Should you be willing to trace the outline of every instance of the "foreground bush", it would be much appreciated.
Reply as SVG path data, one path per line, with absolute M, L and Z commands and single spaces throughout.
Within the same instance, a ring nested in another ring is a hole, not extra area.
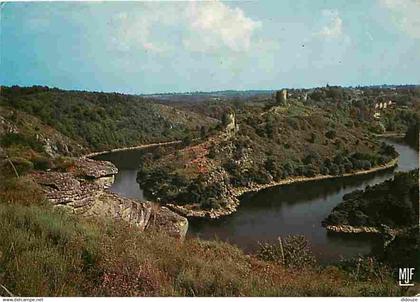
M 290 268 L 302 269 L 302 268 L 314 266 L 316 261 L 315 262 L 315 258 L 311 252 L 309 247 L 309 243 L 304 236 L 300 235 L 293 236 L 288 236 L 283 240 L 280 236 L 275 244 L 263 243 L 259 243 L 259 250 L 257 256 L 263 260 L 270 261 L 274 261 L 278 263 L 282 264 Z

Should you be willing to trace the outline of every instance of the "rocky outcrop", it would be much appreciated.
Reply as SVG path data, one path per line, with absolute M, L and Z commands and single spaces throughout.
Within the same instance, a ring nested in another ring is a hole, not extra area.
M 178 238 L 183 239 L 187 233 L 188 227 L 188 220 L 166 208 L 150 202 L 139 202 L 132 199 L 121 197 L 114 193 L 105 190 L 96 197 L 95 201 L 85 214 L 85 216 L 94 216 L 109 217 L 116 220 L 121 220 L 137 227 L 142 231 L 149 230 L 156 230 L 163 231 L 172 236 Z
M 193 218 L 206 218 L 215 219 L 232 214 L 236 211 L 240 203 L 238 199 L 234 197 L 226 199 L 226 204 L 223 208 L 206 210 L 200 208 L 199 205 L 195 206 L 196 205 L 186 205 L 184 206 L 172 204 L 167 204 L 168 208 L 181 215 L 186 217 Z
M 118 173 L 118 169 L 111 162 L 105 161 L 98 161 L 84 158 L 80 158 L 75 161 L 75 167 L 76 165 L 78 175 L 82 177 L 93 179 L 99 179 L 103 177 L 107 177 L 116 175 Z
M 340 233 L 354 233 L 352 234 L 361 233 L 373 233 L 377 234 L 381 233 L 379 229 L 375 227 L 362 226 L 358 227 L 349 225 L 325 225 L 325 227 L 328 231 Z
M 331 225 L 323 223 L 323 226 L 330 232 L 338 233 L 357 234 L 367 233 L 370 234 L 378 234 L 382 236 L 383 240 L 383 244 L 385 248 L 395 239 L 397 235 L 404 234 L 414 228 L 412 227 L 393 229 L 386 225 L 382 224 L 378 227 L 372 226 L 363 226 L 341 225 Z
M 34 179 L 43 189 L 48 200 L 57 206 L 65 208 L 77 214 L 87 217 L 101 217 L 124 221 L 132 225 L 137 227 L 142 231 L 154 229 L 161 230 L 175 237 L 182 239 L 185 237 L 188 227 L 188 223 L 187 219 L 171 211 L 167 208 L 148 202 L 141 202 L 131 199 L 122 197 L 108 190 L 118 170 L 112 163 L 104 161 L 99 161 L 83 158 L 75 161 L 75 167 L 68 172 L 37 172 L 33 174 Z

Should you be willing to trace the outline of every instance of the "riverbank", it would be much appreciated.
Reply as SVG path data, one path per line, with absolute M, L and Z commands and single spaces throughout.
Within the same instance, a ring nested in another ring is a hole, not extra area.
M 405 137 L 405 133 L 401 132 L 387 132 L 389 133 L 375 134 L 373 135 L 380 138 L 401 138 Z
M 101 151 L 90 153 L 82 156 L 82 158 L 88 158 L 95 157 L 95 156 L 107 154 L 119 152 L 123 151 L 134 150 L 144 149 L 154 147 L 161 146 L 178 144 L 182 142 L 181 140 L 175 140 L 177 141 L 164 142 L 148 144 L 138 145 L 137 146 L 127 147 L 117 148 L 109 150 Z
M 267 184 L 259 185 L 255 185 L 251 187 L 243 187 L 234 189 L 234 195 L 237 197 L 249 192 L 257 192 L 261 190 L 276 186 L 287 185 L 296 183 L 317 181 L 321 180 L 330 179 L 340 178 L 353 176 L 362 175 L 373 173 L 379 171 L 386 170 L 395 167 L 398 163 L 398 157 L 383 165 L 374 167 L 367 170 L 363 170 L 357 171 L 350 173 L 345 173 L 341 175 L 319 175 L 312 177 L 295 177 L 286 179 L 276 182 L 272 182 Z
M 295 177 L 286 179 L 279 181 L 274 181 L 267 184 L 257 184 L 247 187 L 231 188 L 231 195 L 226 198 L 226 205 L 224 208 L 207 210 L 199 209 L 194 209 L 195 205 L 183 206 L 172 204 L 166 205 L 172 210 L 179 214 L 188 218 L 196 218 L 217 219 L 235 213 L 240 203 L 239 199 L 243 194 L 251 192 L 257 192 L 272 187 L 288 185 L 296 183 L 310 182 L 329 179 L 348 177 L 368 174 L 393 168 L 398 164 L 398 157 L 383 165 L 374 167 L 370 169 L 366 170 L 357 171 L 336 176 L 332 175 L 319 175 L 312 177 Z
M 332 209 L 331 213 L 323 220 L 322 224 L 328 231 L 338 233 L 370 233 L 387 234 L 393 237 L 413 225 L 418 225 L 418 169 L 405 172 L 399 172 L 395 173 L 393 178 L 369 187 L 364 188 L 364 190 L 355 190 L 343 196 L 343 201 Z M 400 217 L 404 217 L 403 221 Z

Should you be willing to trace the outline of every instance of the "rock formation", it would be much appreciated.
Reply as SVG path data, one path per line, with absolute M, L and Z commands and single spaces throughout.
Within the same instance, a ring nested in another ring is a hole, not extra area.
M 105 217 L 124 221 L 139 228 L 142 231 L 153 229 L 157 229 L 166 232 L 172 236 L 182 239 L 185 237 L 188 227 L 188 223 L 187 219 L 173 212 L 167 208 L 159 206 L 149 202 L 140 202 L 132 199 L 121 197 L 114 193 L 108 190 L 114 179 L 115 174 L 119 171 L 112 163 L 104 161 L 97 161 L 84 158 L 76 160 L 73 168 L 68 172 L 37 172 L 33 174 L 35 181 L 40 184 L 46 195 L 47 199 L 57 206 L 65 208 L 75 213 L 88 217 Z
M 225 130 L 226 134 L 231 135 L 235 134 L 239 129 L 239 125 L 236 122 L 236 120 L 235 113 L 232 111 L 224 113 L 224 114 L 222 118 L 222 122 L 225 128 Z

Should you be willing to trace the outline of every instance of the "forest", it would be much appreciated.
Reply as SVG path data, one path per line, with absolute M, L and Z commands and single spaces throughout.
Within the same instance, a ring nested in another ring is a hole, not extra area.
M 14 86 L 12 87 L 2 87 L 0 105 L 7 106 L 19 111 L 25 112 L 38 118 L 43 122 L 83 145 L 93 151 L 106 150 L 118 147 L 130 146 L 156 142 L 162 142 L 180 139 L 191 133 L 198 133 L 201 127 L 213 124 L 214 120 L 189 112 L 185 112 L 178 109 L 155 103 L 148 99 L 142 97 L 115 93 L 110 93 L 75 91 L 66 91 L 39 86 L 24 88 Z
M 344 202 L 338 205 L 325 220 L 324 223 L 334 225 L 370 226 L 379 227 L 383 224 L 395 229 L 409 227 L 417 224 L 419 217 L 419 199 L 418 176 L 418 170 L 413 170 L 409 172 L 400 172 L 395 174 L 394 178 L 373 186 L 368 187 L 363 191 L 358 190 L 343 196 Z

